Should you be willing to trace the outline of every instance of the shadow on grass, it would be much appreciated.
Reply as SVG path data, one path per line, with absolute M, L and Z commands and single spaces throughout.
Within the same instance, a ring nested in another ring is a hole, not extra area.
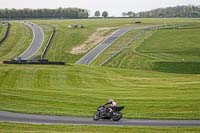
M 163 72 L 172 73 L 187 74 L 200 74 L 200 62 L 154 62 L 152 68 L 152 70 Z

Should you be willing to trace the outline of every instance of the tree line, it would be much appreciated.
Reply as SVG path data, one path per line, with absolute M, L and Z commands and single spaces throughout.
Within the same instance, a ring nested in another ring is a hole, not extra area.
M 101 12 L 99 11 L 95 11 L 95 12 L 94 16 L 97 17 L 103 16 L 101 17 L 106 18 L 107 18 L 109 14 L 108 13 L 107 11 L 103 11 L 101 15 Z
M 0 9 L 0 18 L 9 19 L 17 19 L 17 18 L 21 19 L 26 18 L 88 18 L 89 14 L 88 15 L 88 10 L 84 9 L 76 8 L 67 8 L 49 9 L 27 9 L 29 8 L 23 9 L 10 9 L 4 8 L 6 9 Z
M 131 12 L 133 11 L 123 12 L 122 15 L 124 17 L 133 17 L 150 18 L 165 18 L 182 17 L 195 18 L 199 18 L 200 16 L 200 6 L 196 6 L 190 5 L 188 6 L 178 6 L 174 7 L 160 8 L 149 11 L 141 12 L 137 13 Z

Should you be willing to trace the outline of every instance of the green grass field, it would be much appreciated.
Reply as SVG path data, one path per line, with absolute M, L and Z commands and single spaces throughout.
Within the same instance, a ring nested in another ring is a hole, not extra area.
M 200 79 L 199 75 L 187 75 L 169 74 L 150 71 L 143 71 L 120 69 L 104 68 L 81 66 L 30 66 L 0 65 L 0 109 L 4 110 L 20 112 L 44 114 L 57 115 L 62 115 L 85 116 L 91 117 L 98 106 L 105 103 L 111 97 L 115 99 L 121 105 L 125 105 L 124 117 L 129 118 L 178 119 L 200 119 L 200 108 L 199 104 L 200 92 L 199 87 L 200 83 Z
M 190 25 L 195 25 L 195 27 L 189 26 L 185 28 L 177 29 L 178 28 L 168 29 L 161 29 L 157 31 L 151 36 L 148 37 L 148 33 L 136 41 L 132 45 L 110 61 L 106 66 L 123 68 L 138 69 L 144 69 L 155 70 L 164 72 L 183 73 L 199 73 L 199 69 L 200 64 L 199 62 L 200 56 L 199 52 L 200 48 L 199 44 L 200 40 L 198 36 L 200 32 L 199 23 Z
M 136 40 L 127 48 L 123 50 L 120 54 L 117 55 L 111 60 L 106 64 L 105 65 L 110 67 L 119 68 L 134 69 L 141 70 L 146 69 L 150 69 L 153 61 L 155 61 L 158 59 L 147 57 L 147 56 L 136 51 L 136 48 L 143 43 L 143 41 L 151 36 L 155 33 L 155 30 L 150 30 L 146 31 Z M 116 45 L 115 42 L 112 46 Z M 129 41 L 130 39 L 129 37 L 129 39 L 127 38 Z
M 4 60 L 9 60 L 18 56 L 22 53 L 28 48 L 30 43 L 31 43 L 33 34 L 31 29 L 25 26 L 24 24 L 11 22 L 10 32 L 9 33 L 7 38 L 0 46 L 0 62 Z
M 131 24 L 131 23 L 130 19 L 109 20 L 105 19 L 95 20 L 81 20 L 45 20 L 37 21 L 39 20 L 34 20 L 32 21 L 38 24 L 42 27 L 46 35 L 49 36 L 51 32 L 49 32 L 52 27 L 56 27 L 56 33 L 52 42 L 51 47 L 48 52 L 46 58 L 50 60 L 51 61 L 62 61 L 70 63 L 74 63 L 75 62 L 85 54 L 83 54 L 75 55 L 70 53 L 73 47 L 77 46 L 81 44 L 88 39 L 88 36 L 95 32 L 97 28 L 108 27 L 118 27 L 123 26 L 127 24 Z M 84 26 L 86 28 L 82 29 L 68 29 L 68 25 L 70 25 L 71 24 L 80 24 Z M 109 30 L 111 31 L 106 34 L 110 34 L 114 30 Z M 39 50 L 38 57 L 41 53 Z M 43 44 L 46 45 L 46 42 Z
M 115 27 L 116 29 L 120 27 L 131 25 L 134 25 L 135 20 L 136 21 L 142 21 L 142 25 L 162 24 L 173 23 L 183 23 L 194 22 L 192 23 L 198 22 L 198 19 L 96 19 L 98 20 L 92 19 L 83 19 L 79 20 L 27 20 L 33 22 L 41 26 L 45 34 L 45 39 L 41 48 L 36 54 L 33 58 L 35 59 L 39 59 L 44 49 L 52 31 L 53 27 L 55 27 L 57 31 L 51 45 L 51 47 L 48 52 L 46 58 L 50 60 L 51 61 L 62 61 L 70 63 L 74 63 L 86 53 L 76 54 L 71 54 L 70 51 L 75 47 L 80 45 L 85 41 L 86 41 L 91 34 L 95 32 L 97 28 L 111 27 Z M 79 24 L 84 25 L 85 29 L 69 29 L 66 27 L 70 24 Z M 114 31 L 114 29 L 113 29 L 106 33 L 108 35 Z M 13 41 L 8 41 L 11 42 Z
M 38 51 L 35 58 L 39 58 L 44 48 L 52 30 L 52 27 L 56 27 L 56 33 L 51 45 L 51 47 L 48 52 L 46 58 L 50 60 L 51 61 L 62 61 L 70 63 L 74 63 L 86 53 L 84 53 L 76 55 L 70 53 L 73 47 L 78 46 L 88 39 L 89 36 L 96 31 L 97 28 L 108 27 L 121 27 L 130 25 L 134 25 L 135 20 L 136 21 L 142 21 L 142 24 L 138 24 L 141 25 L 164 24 L 171 23 L 182 23 L 182 24 L 191 22 L 193 23 L 198 22 L 198 19 L 88 19 L 84 19 L 80 20 L 33 20 L 31 21 L 41 26 L 45 33 L 45 40 L 43 44 L 42 49 Z M 83 29 L 68 29 L 68 27 L 66 27 L 70 24 L 80 24 L 85 26 L 85 28 Z M 109 34 L 115 30 L 109 30 L 111 31 L 106 34 Z
M 200 79 L 199 46 L 200 41 L 198 36 L 200 32 L 199 25 L 199 19 L 136 19 L 143 22 L 138 25 L 167 24 L 183 24 L 188 26 L 182 29 L 164 29 L 147 31 L 136 41 L 129 47 L 106 64 L 107 67 L 97 67 L 102 61 L 108 57 L 115 51 L 119 49 L 131 38 L 139 31 L 131 31 L 116 41 L 106 50 L 104 54 L 99 56 L 91 66 L 68 64 L 64 66 L 16 65 L 6 65 L 0 64 L 0 110 L 16 112 L 40 114 L 91 117 L 98 106 L 105 103 L 109 98 L 113 98 L 121 105 L 125 106 L 123 113 L 125 118 L 150 119 L 200 119 L 200 91 L 199 87 L 200 83 Z M 46 58 L 52 61 L 63 61 L 69 63 L 75 63 L 84 53 L 76 55 L 70 53 L 72 48 L 81 44 L 88 39 L 89 36 L 96 31 L 96 28 L 109 27 L 117 27 L 133 25 L 135 19 L 114 19 L 86 20 L 33 20 L 33 22 L 40 25 L 44 31 L 45 35 L 45 40 L 42 47 L 38 52 L 34 58 L 39 58 L 52 31 L 52 27 L 56 27 L 56 33 L 51 46 L 47 54 Z M 34 132 L 64 132 L 68 131 L 73 132 L 114 132 L 118 131 L 123 132 L 199 132 L 199 128 L 156 128 L 144 127 L 106 127 L 84 126 L 56 126 L 0 123 L 0 132 L 11 132 L 15 130 L 17 132 L 23 132 L 28 130 Z M 9 36 L 6 40 L 0 47 L 0 61 L 11 59 L 21 54 L 29 45 L 32 39 L 32 33 L 30 29 L 22 24 L 12 22 Z M 75 23 L 84 25 L 85 29 L 68 29 L 66 25 Z M 110 34 L 113 30 L 106 33 Z
M 199 36 L 200 32 L 200 28 L 190 28 L 192 29 L 187 28 L 185 29 L 164 29 L 160 30 L 153 35 L 153 36 L 148 39 L 136 49 L 138 52 L 153 56 L 154 56 L 163 60 L 169 61 L 184 62 L 199 62 L 200 60 L 200 45 L 199 47 L 200 40 Z
M 154 68 L 153 70 L 161 69 L 163 65 L 168 65 L 167 59 L 163 64 L 156 59 L 148 58 L 149 55 L 155 57 L 141 50 L 148 50 L 155 49 L 148 45 L 147 41 L 153 44 L 157 37 L 162 39 L 164 33 L 169 36 L 177 34 L 181 37 L 185 35 L 182 31 L 187 30 L 193 38 L 191 31 L 195 30 L 195 36 L 199 30 L 191 27 L 196 24 L 197 19 L 141 19 L 143 25 L 166 23 L 189 23 L 193 25 L 186 29 L 164 29 L 156 31 L 146 31 L 143 36 L 127 49 L 107 64 L 108 66 L 124 68 L 133 68 L 137 70 L 130 70 L 115 68 L 104 68 L 81 66 L 71 65 L 73 66 L 30 66 L 0 65 L 0 75 L 1 83 L 0 81 L 1 100 L 0 109 L 4 110 L 21 112 L 58 115 L 91 116 L 99 104 L 103 104 L 108 98 L 113 97 L 123 105 L 125 105 L 124 116 L 128 118 L 143 118 L 166 119 L 199 119 L 199 109 L 198 102 L 199 92 L 198 88 L 199 82 L 199 76 L 194 74 L 171 74 L 141 70 L 144 68 Z M 57 28 L 57 32 L 47 56 L 49 60 L 56 61 L 60 61 L 73 62 L 82 56 L 68 53 L 73 47 L 86 40 L 88 36 L 94 32 L 96 28 L 109 26 L 116 27 L 132 23 L 133 19 L 107 19 L 101 20 L 80 20 L 79 24 L 85 25 L 85 29 L 68 29 L 67 24 L 74 24 L 78 20 L 51 20 L 47 22 L 46 20 L 34 20 L 34 22 L 42 26 L 46 35 L 46 42 L 51 32 L 53 26 Z M 132 31 L 116 41 L 106 52 L 109 53 L 98 57 L 102 60 L 114 51 L 122 47 L 125 42 L 139 31 Z M 27 32 L 31 35 L 30 29 L 19 23 L 12 23 L 11 30 L 16 30 L 21 27 L 25 31 L 19 30 L 22 37 Z M 9 36 L 15 38 L 6 42 L 14 45 L 13 49 L 19 48 L 19 43 L 16 39 L 23 39 L 18 36 L 12 35 Z M 184 68 L 188 65 L 197 68 L 192 73 L 198 72 L 198 61 L 197 63 L 183 65 L 181 71 L 185 71 Z M 168 69 L 173 70 L 177 73 L 176 65 L 181 65 L 172 63 L 173 67 L 168 67 Z M 9 51 L 5 54 L 18 55 L 14 51 Z M 173 47 L 168 45 L 166 50 L 170 51 Z M 159 41 L 166 43 L 167 39 L 166 40 Z M 168 39 L 169 40 L 173 41 L 173 37 Z M 5 51 L 3 46 L 0 50 Z M 36 55 L 39 57 L 41 51 Z M 198 40 L 196 35 L 194 40 Z M 1 58 L 4 59 L 3 52 Z M 95 104 L 90 102 L 95 100 Z M 159 47 L 159 43 L 155 45 Z M 148 56 L 140 56 L 144 54 Z M 161 63 L 156 65 L 153 63 Z M 188 38 L 184 37 L 185 41 Z M 194 41 L 192 44 L 197 44 Z M 21 50 L 25 47 L 20 47 Z M 199 47 L 197 45 L 193 48 Z M 153 35 L 148 38 L 152 33 Z M 144 43 L 141 42 L 145 39 Z M 164 48 L 165 44 L 161 47 Z M 11 49 L 9 46 L 7 49 Z M 11 32 L 12 34 L 17 33 Z
M 137 132 L 142 133 L 146 132 L 151 133 L 178 133 L 176 132 L 186 133 L 190 132 L 191 133 L 196 133 L 200 132 L 200 128 L 198 127 L 120 127 L 98 126 L 76 126 L 58 125 L 39 125 L 21 124 L 2 123 L 0 123 L 0 132 L 4 132 L 21 133 L 28 132 L 47 133 L 53 133 L 57 132 L 62 133 L 62 132 L 81 133 L 114 133 L 118 132 L 123 133 L 130 133 Z

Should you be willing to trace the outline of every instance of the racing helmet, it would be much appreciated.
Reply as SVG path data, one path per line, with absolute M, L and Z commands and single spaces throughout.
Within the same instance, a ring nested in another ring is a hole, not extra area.
M 109 102 L 113 102 L 114 101 L 111 97 L 108 101 Z

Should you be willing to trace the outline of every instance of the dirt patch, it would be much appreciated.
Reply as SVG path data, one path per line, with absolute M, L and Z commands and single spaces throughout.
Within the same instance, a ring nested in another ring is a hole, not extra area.
M 84 43 L 77 46 L 73 48 L 72 49 L 70 52 L 72 54 L 81 54 L 86 52 L 92 48 L 97 45 L 101 42 L 107 37 L 110 35 L 107 35 L 109 32 L 113 30 L 119 28 L 117 27 L 104 27 L 102 28 L 97 28 L 95 32 L 91 35 L 88 38 Z

